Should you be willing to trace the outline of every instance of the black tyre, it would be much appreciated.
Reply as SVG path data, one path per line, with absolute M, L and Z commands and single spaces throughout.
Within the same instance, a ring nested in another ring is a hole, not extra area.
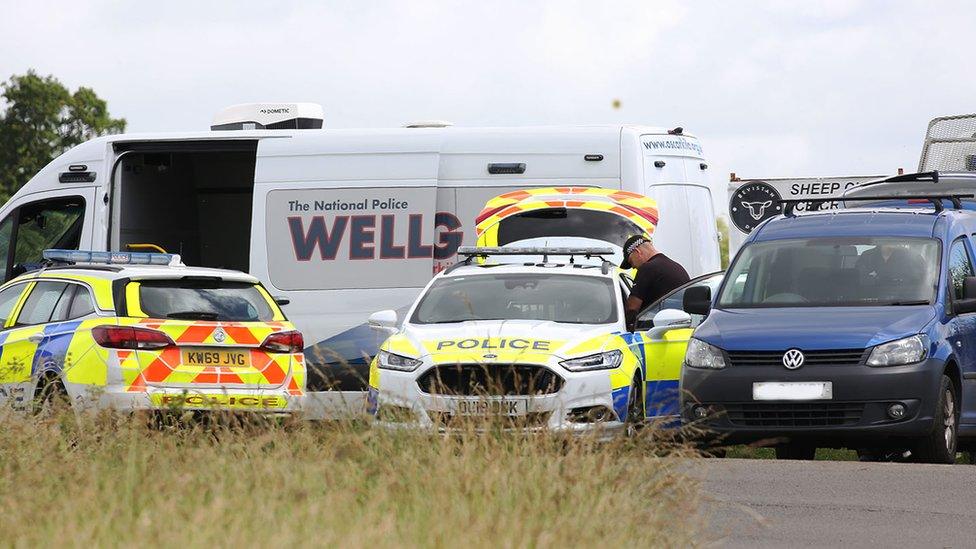
M 34 393 L 32 408 L 34 414 L 48 414 L 67 409 L 70 407 L 70 398 L 63 384 L 57 375 L 51 374 L 45 376 L 40 379 Z
M 628 396 L 627 413 L 626 421 L 628 434 L 635 434 L 646 422 L 645 410 L 644 384 L 639 373 L 634 376 Z
M 789 443 L 775 447 L 776 458 L 783 460 L 814 460 L 816 453 L 816 446 L 810 444 L 800 443 Z
M 943 375 L 941 381 L 934 417 L 933 428 L 931 432 L 917 440 L 912 453 L 916 460 L 925 463 L 934 463 L 949 464 L 954 463 L 958 444 L 958 427 L 959 413 L 958 398 L 953 384 L 948 376 Z

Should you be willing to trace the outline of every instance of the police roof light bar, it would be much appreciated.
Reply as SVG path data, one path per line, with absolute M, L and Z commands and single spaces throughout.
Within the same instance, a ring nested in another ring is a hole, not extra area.
M 553 255 L 570 256 L 570 263 L 573 263 L 573 256 L 580 255 L 587 258 L 596 257 L 602 260 L 602 270 L 604 274 L 608 274 L 610 262 L 602 256 L 614 254 L 614 250 L 609 247 L 485 247 L 463 246 L 458 249 L 457 254 L 466 258 L 454 266 L 470 265 L 472 258 L 477 257 L 527 255 L 541 255 L 544 263 L 548 262 L 548 256 Z
M 180 256 L 176 254 L 170 254 L 143 252 L 109 252 L 77 250 L 49 249 L 43 251 L 42 256 L 45 260 L 57 263 L 78 264 L 78 263 L 95 264 L 126 265 L 182 265 Z
M 912 200 L 925 200 L 930 202 L 934 205 L 936 213 L 944 211 L 943 200 L 949 200 L 955 209 L 962 209 L 961 199 L 973 199 L 976 195 L 970 194 L 956 194 L 954 195 L 904 195 L 900 196 L 892 195 L 885 195 L 854 197 L 838 197 L 827 199 L 812 200 L 810 199 L 791 199 L 781 200 L 777 203 L 784 204 L 784 216 L 790 216 L 794 215 L 794 209 L 797 204 L 814 204 L 817 210 L 826 202 L 841 201 L 870 201 L 893 200 L 905 201 Z
M 458 250 L 458 255 L 471 256 L 480 256 L 485 257 L 493 255 L 576 255 L 595 256 L 613 254 L 613 249 L 609 247 L 487 247 L 461 246 Z

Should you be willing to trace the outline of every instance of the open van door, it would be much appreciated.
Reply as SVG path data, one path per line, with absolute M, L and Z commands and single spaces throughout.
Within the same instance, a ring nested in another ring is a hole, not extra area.
M 515 191 L 503 194 L 488 201 L 476 220 L 479 246 L 574 246 L 610 245 L 614 250 L 613 262 L 618 263 L 622 260 L 622 244 L 629 236 L 641 233 L 652 234 L 658 221 L 657 205 L 654 200 L 636 193 L 618 190 L 584 187 L 550 187 Z
M 0 270 L 5 281 L 24 273 L 42 267 L 42 252 L 48 248 L 71 249 L 83 249 L 92 246 L 96 187 L 74 187 L 28 194 L 11 200 L 0 213 Z

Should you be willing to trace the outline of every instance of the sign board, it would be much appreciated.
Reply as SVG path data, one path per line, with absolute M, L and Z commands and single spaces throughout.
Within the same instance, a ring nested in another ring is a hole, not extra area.
M 769 218 L 782 213 L 783 209 L 780 200 L 808 199 L 812 201 L 829 200 L 821 205 L 819 209 L 833 209 L 839 207 L 839 203 L 835 199 L 843 195 L 844 191 L 869 181 L 885 178 L 887 175 L 748 179 L 740 179 L 733 175 L 728 186 L 728 214 L 730 222 L 730 252 L 738 249 L 748 234 L 758 225 Z M 798 204 L 794 210 L 801 212 L 806 208 L 807 204 Z

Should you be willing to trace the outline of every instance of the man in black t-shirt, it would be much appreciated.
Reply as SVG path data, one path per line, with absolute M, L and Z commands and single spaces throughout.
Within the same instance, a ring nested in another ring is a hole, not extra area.
M 636 268 L 637 272 L 632 290 L 626 302 L 625 312 L 628 330 L 632 330 L 636 319 L 641 310 L 672 290 L 690 281 L 690 277 L 682 266 L 669 258 L 655 248 L 647 235 L 634 235 L 627 239 L 623 247 L 623 260 L 620 267 L 626 269 Z

